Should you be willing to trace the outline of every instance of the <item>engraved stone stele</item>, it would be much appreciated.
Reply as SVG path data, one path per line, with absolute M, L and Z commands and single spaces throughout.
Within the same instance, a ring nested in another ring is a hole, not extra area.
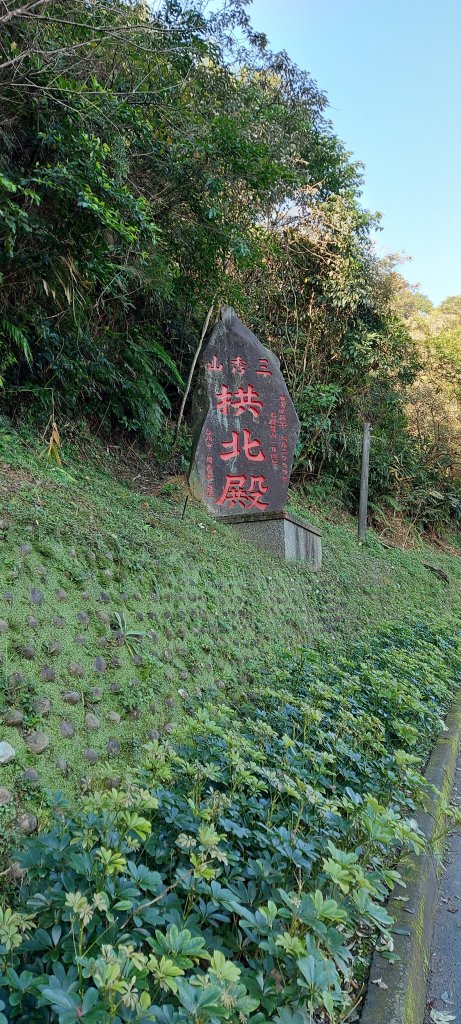
M 279 557 L 306 561 L 315 569 L 320 568 L 322 552 L 320 531 L 283 511 L 287 497 L 294 454 L 300 427 L 298 418 L 280 369 L 279 361 L 241 321 L 230 307 L 224 307 L 202 355 L 193 405 L 194 439 L 189 481 L 192 494 L 206 503 L 210 512 L 238 530 L 245 539 Z
M 299 421 L 284 381 L 277 357 L 260 343 L 229 307 L 224 307 L 202 356 L 198 383 L 194 398 L 195 438 L 189 482 L 193 495 L 202 499 L 215 516 L 282 511 L 286 501 L 294 453 L 299 431 Z

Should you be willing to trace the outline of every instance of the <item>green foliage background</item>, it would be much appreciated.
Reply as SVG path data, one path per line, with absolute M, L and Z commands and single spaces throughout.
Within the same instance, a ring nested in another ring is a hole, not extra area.
M 244 0 L 232 0 L 214 14 L 201 4 L 173 0 L 152 4 L 123 0 L 48 0 L 29 10 L 13 0 L 0 10 L 0 268 L 2 291 L 0 322 L 0 373 L 4 411 L 46 421 L 53 408 L 60 422 L 85 418 L 102 429 L 121 426 L 156 446 L 163 416 L 175 416 L 206 312 L 228 302 L 279 356 L 303 424 L 296 473 L 305 482 L 326 475 L 342 485 L 346 502 L 356 502 L 362 418 L 371 414 L 375 426 L 370 495 L 380 510 L 390 499 L 424 526 L 436 526 L 460 514 L 454 474 L 429 460 L 427 438 L 408 430 L 406 399 L 422 358 L 395 303 L 396 278 L 391 261 L 377 261 L 369 236 L 379 219 L 361 207 L 362 172 L 336 136 L 328 117 L 326 98 L 308 74 L 297 69 L 285 54 L 272 53 L 265 37 L 253 31 Z

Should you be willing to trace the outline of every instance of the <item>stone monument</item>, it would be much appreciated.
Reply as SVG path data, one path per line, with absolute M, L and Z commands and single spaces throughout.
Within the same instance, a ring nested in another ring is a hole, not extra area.
M 193 400 L 194 442 L 189 482 L 193 494 L 204 501 L 212 515 L 222 518 L 255 544 L 283 557 L 301 559 L 319 569 L 321 562 L 321 543 L 319 531 L 284 512 L 295 448 L 299 433 L 299 421 L 282 375 L 278 358 L 260 343 L 229 307 L 224 307 L 202 355 L 198 382 Z

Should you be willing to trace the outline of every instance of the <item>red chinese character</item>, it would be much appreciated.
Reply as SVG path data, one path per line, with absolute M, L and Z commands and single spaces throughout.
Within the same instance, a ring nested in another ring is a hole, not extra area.
M 221 386 L 221 391 L 217 395 L 218 402 L 217 403 L 217 411 L 222 413 L 223 415 L 227 416 L 232 403 L 233 395 L 229 388 L 225 384 Z
M 269 363 L 268 359 L 263 358 L 259 360 L 260 368 L 257 372 L 257 375 L 268 376 L 272 376 L 272 372 L 269 369 Z
M 248 364 L 242 357 L 238 356 L 231 360 L 232 370 L 232 374 L 238 374 L 242 377 L 244 375 Z
M 243 430 L 244 440 L 244 454 L 250 461 L 265 461 L 265 456 L 261 446 L 261 442 L 256 439 L 251 440 L 251 432 L 246 429 Z M 257 448 L 261 449 L 255 453 L 251 451 Z
M 258 417 L 263 406 L 263 403 L 260 399 L 259 395 L 250 383 L 245 391 L 241 386 L 235 393 L 232 405 L 237 417 L 247 410 L 251 412 L 255 420 Z
M 251 476 L 248 490 L 244 490 L 247 481 L 247 477 L 243 475 L 238 476 L 226 475 L 226 482 L 222 493 L 220 497 L 216 502 L 217 505 L 223 505 L 227 503 L 231 509 L 238 503 L 243 508 L 258 508 L 263 510 L 267 508 L 268 503 L 262 501 L 262 497 L 268 490 L 265 476 Z
M 220 497 L 216 502 L 217 505 L 224 505 L 226 502 L 231 508 L 238 504 L 245 508 L 247 504 L 248 497 L 245 489 L 246 477 L 242 475 L 238 476 L 226 475 L 226 481 L 223 492 Z
M 286 416 L 286 406 L 287 404 L 285 395 L 279 395 L 279 423 L 282 428 L 286 427 L 287 423 Z
M 211 372 L 215 372 L 222 371 L 223 366 L 220 362 L 219 364 L 216 353 L 213 357 L 212 361 L 208 362 L 207 366 L 207 370 Z
M 263 509 L 267 508 L 268 503 L 262 501 L 262 496 L 268 492 L 268 487 L 266 484 L 266 478 L 263 476 L 251 476 L 250 486 L 248 490 L 248 497 L 251 499 L 248 508 L 259 508 Z
M 257 392 L 250 383 L 247 389 L 241 387 L 237 389 L 235 393 L 231 392 L 227 385 L 223 384 L 220 391 L 217 394 L 217 411 L 227 416 L 231 408 L 237 417 L 247 410 L 251 412 L 255 420 L 264 406 Z
M 243 450 L 245 457 L 252 461 L 265 461 L 265 456 L 261 448 L 261 442 L 256 439 L 251 440 L 251 430 L 243 429 Z M 241 452 L 239 444 L 239 431 L 232 431 L 232 440 L 221 442 L 223 448 L 227 450 L 226 454 L 221 454 L 220 457 L 224 462 L 239 455 Z M 254 452 L 254 448 L 259 448 L 259 451 Z

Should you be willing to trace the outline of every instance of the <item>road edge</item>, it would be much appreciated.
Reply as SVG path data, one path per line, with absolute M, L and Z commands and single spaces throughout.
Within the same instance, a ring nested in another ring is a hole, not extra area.
M 408 902 L 404 903 L 395 898 L 399 893 L 391 894 L 387 908 L 394 919 L 393 929 L 404 929 L 408 934 L 393 934 L 395 951 L 402 959 L 393 965 L 375 951 L 371 960 L 370 979 L 360 1018 L 360 1024 L 423 1024 L 426 1004 L 426 991 L 435 917 L 437 907 L 441 856 L 445 845 L 446 817 L 444 807 L 449 798 L 453 785 L 461 736 L 461 690 L 444 722 L 446 729 L 439 737 L 430 758 L 425 775 L 426 780 L 439 791 L 430 796 L 426 810 L 418 813 L 417 819 L 430 847 L 423 855 L 410 857 L 402 874 L 407 887 L 404 892 Z M 371 983 L 379 978 L 387 988 Z

